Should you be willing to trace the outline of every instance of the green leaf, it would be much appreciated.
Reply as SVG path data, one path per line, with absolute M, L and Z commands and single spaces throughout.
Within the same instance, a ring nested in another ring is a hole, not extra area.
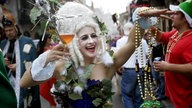
M 139 107 L 142 108 L 162 108 L 164 106 L 158 101 L 144 101 L 144 103 Z
M 58 2 L 60 1 L 57 0 L 51 0 L 49 1 L 55 3 L 59 6 L 63 5 L 62 4 Z
M 71 81 L 76 81 L 78 78 L 76 71 L 74 68 L 73 64 L 71 64 L 69 63 L 70 64 L 67 63 L 65 67 L 67 68 L 67 74 L 69 75 L 67 75 L 65 80 L 68 85 Z
M 109 50 L 109 53 L 111 57 L 113 57 L 114 51 L 113 50 Z
M 79 81 L 74 83 L 73 88 L 77 86 L 79 86 L 83 88 L 84 90 L 85 84 L 83 82 Z
M 103 79 L 102 81 L 103 87 L 103 91 L 106 93 L 110 93 L 112 88 L 111 80 L 109 79 Z
M 100 34 L 107 34 L 108 32 L 107 28 L 104 22 L 100 21 L 100 20 L 96 15 L 94 18 L 96 22 L 97 22 L 102 33 Z
M 96 107 L 99 106 L 101 104 L 102 100 L 101 98 L 97 98 L 92 102 Z
M 30 15 L 29 15 L 32 23 L 35 24 L 37 19 L 41 14 L 42 11 L 38 8 L 37 7 L 33 7 L 30 12 Z
M 51 2 L 58 2 L 58 0 L 48 0 Z
M 91 64 L 91 65 L 86 66 L 84 70 L 85 70 L 84 74 L 79 76 L 81 77 L 79 78 L 83 79 L 87 79 L 91 74 L 92 70 L 95 65 Z
M 102 108 L 112 108 L 112 105 L 108 104 L 110 103 L 105 103 L 107 104 L 104 104 Z
M 73 100 L 82 99 L 83 99 L 81 95 L 77 93 L 71 92 L 73 93 L 68 93 L 69 98 Z
M 43 32 L 44 30 L 46 25 L 46 21 L 44 20 L 42 20 L 40 24 L 40 28 Z

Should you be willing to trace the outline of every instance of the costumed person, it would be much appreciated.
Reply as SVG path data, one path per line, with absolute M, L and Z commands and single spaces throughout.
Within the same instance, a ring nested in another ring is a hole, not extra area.
M 4 28 L 3 29 L 7 38 L 7 39 L 1 41 L 0 46 L 0 47 L 2 50 L 5 61 L 7 73 L 10 81 L 15 91 L 17 98 L 17 108 L 23 108 L 28 106 L 28 108 L 34 107 L 36 108 L 40 108 L 39 85 L 29 88 L 20 88 L 20 80 L 22 76 L 28 67 L 33 61 L 36 57 L 36 49 L 32 40 L 32 39 L 26 37 L 21 34 L 18 26 L 16 23 L 16 21 L 12 14 L 8 12 L 5 12 L 3 17 L 2 22 Z
M 0 97 L 1 95 L 0 100 L 0 107 L 3 108 L 15 108 L 17 107 L 17 103 L 16 96 L 15 92 L 11 84 L 10 83 L 7 73 L 7 71 L 5 65 L 3 54 L 1 48 L 0 50 Z M 0 8 L 0 25 L 2 25 L 1 23 L 3 15 L 3 13 L 1 7 Z
M 53 96 L 51 95 L 50 90 L 52 87 L 52 86 L 56 80 L 55 78 L 51 78 L 51 79 L 41 84 L 40 85 L 40 94 L 45 100 L 49 102 L 50 106 L 50 108 L 55 108 L 56 106 L 56 104 Z M 42 40 L 42 37 L 40 38 L 37 46 L 37 56 L 38 56 L 44 52 L 48 50 L 53 48 L 51 41 L 52 35 L 48 33 L 46 33 L 45 36 L 44 40 Z
M 83 5 L 75 2 L 68 2 L 61 7 L 56 14 L 57 18 L 56 19 L 57 29 L 60 35 L 70 32 L 74 34 L 74 39 L 69 43 L 67 51 L 66 45 L 59 44 L 55 46 L 52 50 L 47 51 L 40 55 L 33 63 L 31 69 L 28 69 L 24 75 L 21 80 L 21 87 L 27 87 L 39 84 L 48 80 L 53 77 L 57 77 L 57 82 L 53 86 L 51 92 L 55 95 L 56 99 L 60 98 L 58 101 L 62 103 L 64 107 L 83 108 L 92 108 L 96 107 L 100 108 L 106 106 L 110 107 L 108 101 L 114 93 L 111 91 L 112 87 L 111 80 L 115 73 L 129 58 L 133 53 L 135 49 L 135 27 L 130 31 L 129 38 L 126 44 L 122 47 L 116 52 L 111 57 L 106 49 L 107 46 L 105 38 L 101 33 L 98 23 L 94 19 L 94 13 L 90 9 Z M 144 30 L 140 28 L 141 33 L 144 33 Z
M 192 10 L 190 9 L 192 6 L 192 0 L 185 0 L 187 1 L 181 3 L 177 6 L 174 5 L 170 5 L 170 9 L 173 13 L 171 17 L 172 21 L 172 25 L 173 29 L 169 32 L 162 32 L 158 30 L 156 40 L 160 42 L 163 42 L 163 44 L 167 45 L 166 53 L 165 57 L 165 61 L 155 62 L 154 63 L 154 67 L 155 69 L 160 71 L 164 71 L 166 91 L 166 95 L 171 101 L 174 105 L 175 108 L 191 108 L 192 106 L 192 53 L 192 46 L 191 42 L 192 38 Z M 161 16 L 165 15 L 170 12 L 167 10 L 160 10 L 156 9 L 154 10 L 150 10 L 142 13 L 140 16 L 148 16 L 146 17 L 155 16 Z M 153 27 L 150 29 L 154 30 L 157 28 Z
M 123 69 L 121 83 L 120 82 L 121 87 L 122 101 L 124 105 L 124 108 L 139 108 L 142 103 L 143 103 L 143 99 L 141 97 L 140 91 L 137 79 L 137 74 L 135 70 L 135 61 L 136 57 L 135 52 L 134 52 L 124 65 L 122 67 Z M 140 60 L 141 58 L 144 62 L 142 66 L 139 60 L 139 62 L 140 66 L 140 71 L 139 73 L 142 77 L 142 67 L 144 67 L 145 67 L 144 64 L 145 65 L 147 61 L 148 49 L 148 45 L 146 41 L 147 40 L 142 39 L 141 41 L 141 45 L 136 49 L 138 49 L 139 59 Z M 118 40 L 117 41 L 116 48 L 119 49 L 125 45 L 129 37 L 129 33 L 133 25 L 131 22 L 127 22 L 124 26 L 123 30 L 125 35 Z M 144 54 L 141 54 L 142 53 Z M 141 56 L 142 55 L 144 56 Z

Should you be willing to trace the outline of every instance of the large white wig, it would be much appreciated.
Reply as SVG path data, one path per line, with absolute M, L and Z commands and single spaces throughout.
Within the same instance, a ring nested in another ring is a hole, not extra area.
M 101 31 L 100 32 L 99 26 L 96 22 L 94 18 L 94 14 L 93 11 L 84 5 L 76 2 L 68 2 L 62 6 L 58 11 L 56 15 L 57 20 L 56 21 L 58 33 L 61 35 L 67 33 L 71 33 L 75 34 L 75 35 L 72 41 L 69 45 L 69 51 L 71 55 L 71 57 L 74 62 L 76 67 L 83 66 L 85 65 L 84 60 L 84 58 L 79 48 L 79 43 L 78 39 L 77 34 L 81 28 L 86 27 L 86 26 L 91 27 L 94 29 L 99 38 L 100 43 L 97 52 L 97 56 L 95 60 L 96 61 L 101 55 L 105 53 L 106 43 L 105 37 L 100 35 Z

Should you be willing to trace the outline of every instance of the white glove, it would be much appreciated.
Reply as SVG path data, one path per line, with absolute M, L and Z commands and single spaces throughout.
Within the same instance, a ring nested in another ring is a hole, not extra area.
M 45 52 L 38 57 L 38 58 L 34 60 L 32 64 L 31 71 L 32 79 L 35 81 L 43 81 L 48 79 L 52 77 L 55 69 L 55 61 L 49 62 L 45 67 L 45 61 L 46 63 L 47 54 L 50 52 L 48 51 Z

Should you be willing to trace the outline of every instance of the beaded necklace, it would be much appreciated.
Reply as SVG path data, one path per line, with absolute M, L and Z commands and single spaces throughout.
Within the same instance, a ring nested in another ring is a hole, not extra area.
M 182 38 L 183 33 L 179 35 L 178 34 L 178 30 L 175 34 L 174 32 L 174 35 L 171 37 L 172 41 L 169 41 L 167 47 L 166 54 L 167 52 L 168 56 L 166 59 L 166 61 L 169 61 L 171 52 L 172 52 L 172 50 L 180 39 Z M 192 34 L 192 32 L 191 32 L 186 35 L 184 36 L 187 36 L 191 34 Z
M 139 45 L 141 45 L 140 49 L 141 53 L 141 66 L 143 66 L 142 69 L 143 74 L 144 72 L 143 80 L 144 85 L 143 88 L 141 82 L 143 81 L 140 78 L 141 77 L 139 73 L 140 69 L 139 71 L 138 55 L 138 51 L 137 47 L 139 46 L 138 41 L 142 42 L 141 41 L 142 38 L 141 35 L 139 22 L 140 21 L 136 20 L 136 26 L 135 43 L 135 47 L 136 63 L 135 70 L 137 73 L 138 84 L 139 86 L 141 97 L 144 101 L 144 102 L 140 107 L 140 108 L 144 108 L 146 107 L 148 108 L 153 107 L 157 107 L 157 108 L 161 107 L 161 105 L 159 101 L 156 101 L 156 96 L 155 98 L 154 93 L 152 89 L 152 82 L 151 69 L 150 60 L 152 53 L 153 46 L 154 42 L 149 41 L 149 42 L 147 61 L 146 65 L 144 67 L 143 55 L 142 48 L 142 44 Z M 153 8 L 148 8 L 144 10 L 143 10 L 137 13 L 141 13 L 147 11 L 151 9 L 155 9 Z M 152 36 L 151 34 L 151 30 L 149 30 L 149 40 L 151 40 Z M 157 30 L 156 30 L 154 35 L 155 39 L 157 35 Z M 158 21 L 159 23 L 159 20 Z

